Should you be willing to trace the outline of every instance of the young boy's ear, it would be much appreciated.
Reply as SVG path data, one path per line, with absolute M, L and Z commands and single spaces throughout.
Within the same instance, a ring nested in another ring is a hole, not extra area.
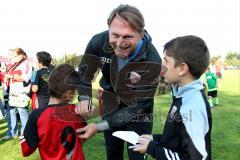
M 70 91 L 66 91 L 64 94 L 64 99 L 71 101 L 74 97 L 75 93 L 75 91 L 69 90 Z
M 183 76 L 184 75 L 188 72 L 189 72 L 189 68 L 187 64 L 185 63 L 181 63 L 183 64 L 180 64 L 178 68 L 179 68 L 179 72 L 178 70 L 179 76 Z

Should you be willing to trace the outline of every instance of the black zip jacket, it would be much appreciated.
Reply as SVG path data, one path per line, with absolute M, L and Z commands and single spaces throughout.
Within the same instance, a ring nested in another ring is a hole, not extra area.
M 78 88 L 79 95 L 83 97 L 92 97 L 92 81 L 94 77 L 94 73 L 100 68 L 102 72 L 102 77 L 100 81 L 100 86 L 104 89 L 103 100 L 104 100 L 103 117 L 107 120 L 110 127 L 119 127 L 129 122 L 129 121 L 124 120 L 123 116 L 128 116 L 132 115 L 136 118 L 143 117 L 143 120 L 150 117 L 146 116 L 153 112 L 153 101 L 155 92 L 158 84 L 159 74 L 161 70 L 161 59 L 157 51 L 151 42 L 151 38 L 146 31 L 144 34 L 143 44 L 137 56 L 119 71 L 118 66 L 118 62 L 113 50 L 109 43 L 109 31 L 105 31 L 95 35 L 88 44 L 84 55 L 78 70 L 80 77 L 80 85 Z M 136 83 L 132 83 L 130 76 L 131 76 L 131 72 L 135 72 L 141 76 L 140 80 Z

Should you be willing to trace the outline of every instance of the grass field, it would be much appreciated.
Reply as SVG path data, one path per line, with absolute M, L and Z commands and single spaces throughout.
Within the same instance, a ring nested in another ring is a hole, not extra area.
M 240 70 L 230 70 L 224 72 L 224 79 L 220 81 L 219 87 L 219 91 L 220 105 L 212 109 L 213 122 L 212 135 L 212 160 L 240 160 L 240 117 Z M 22 157 L 18 138 L 8 141 L 0 141 L 0 160 L 8 160 L 31 159 L 29 160 L 39 159 L 38 151 L 36 152 L 28 158 L 24 158 Z M 91 139 L 87 141 L 84 145 L 84 149 L 86 160 L 102 160 L 106 159 L 105 147 L 103 142 L 103 138 L 102 134 L 98 134 L 98 135 Z M 155 111 L 154 128 L 153 133 L 161 133 L 168 109 L 169 105 L 171 99 L 169 95 L 155 97 Z M 6 133 L 7 129 L 6 122 L 2 120 L 0 123 L 0 139 Z M 125 153 L 125 159 L 127 159 L 126 151 Z

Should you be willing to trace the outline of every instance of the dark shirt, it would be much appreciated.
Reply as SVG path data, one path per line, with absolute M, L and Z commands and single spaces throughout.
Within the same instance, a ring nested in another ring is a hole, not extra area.
M 38 97 L 38 98 L 45 99 L 49 99 L 50 95 L 49 97 L 48 88 L 48 81 L 49 75 L 51 71 L 51 69 L 47 68 L 41 68 L 41 69 L 37 71 L 36 76 L 32 82 L 32 85 L 37 85 L 38 87 L 38 91 L 36 93 Z

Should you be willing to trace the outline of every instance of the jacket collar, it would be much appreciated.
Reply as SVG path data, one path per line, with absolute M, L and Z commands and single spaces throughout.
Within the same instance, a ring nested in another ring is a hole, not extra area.
M 196 80 L 192 82 L 181 87 L 175 86 L 173 86 L 173 96 L 177 98 L 183 97 L 184 96 L 188 94 L 191 94 L 195 92 L 203 89 L 203 84 L 199 78 L 198 80 Z
M 137 62 L 143 60 L 145 60 L 147 57 L 147 51 L 152 39 L 151 38 L 149 34 L 148 34 L 146 30 L 144 31 L 143 44 L 141 48 L 140 53 L 131 61 L 133 62 Z

